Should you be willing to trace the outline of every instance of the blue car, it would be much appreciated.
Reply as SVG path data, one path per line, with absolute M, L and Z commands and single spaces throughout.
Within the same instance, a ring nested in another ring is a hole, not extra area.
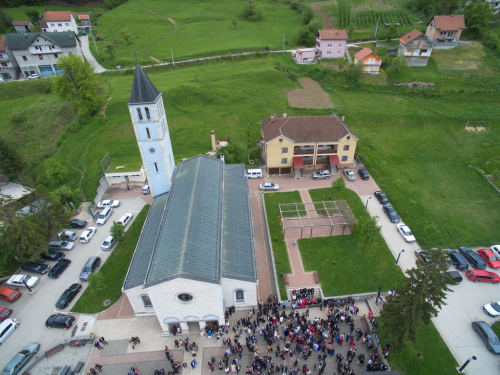
M 62 259 L 59 261 L 53 266 L 48 275 L 51 278 L 59 278 L 66 268 L 71 264 L 71 260 L 67 259 Z

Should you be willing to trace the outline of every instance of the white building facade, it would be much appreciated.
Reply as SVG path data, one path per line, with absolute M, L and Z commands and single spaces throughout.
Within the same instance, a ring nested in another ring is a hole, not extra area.
M 70 11 L 44 11 L 44 20 L 45 22 L 41 29 L 46 32 L 62 32 L 71 31 L 76 34 L 78 34 L 78 29 L 76 21 Z

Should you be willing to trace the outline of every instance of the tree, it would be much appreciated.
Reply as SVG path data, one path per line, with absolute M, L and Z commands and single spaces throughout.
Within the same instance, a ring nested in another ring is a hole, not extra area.
M 370 244 L 374 244 L 378 241 L 381 228 L 378 224 L 378 216 L 373 216 L 375 217 L 370 216 L 367 220 L 363 221 L 360 226 L 360 242 L 364 249 Z
M 115 53 L 115 46 L 112 44 L 108 44 L 106 47 L 106 52 L 111 55 L 111 58 L 113 58 Z
M 235 29 L 236 29 L 237 23 L 238 23 L 238 19 L 235 17 L 232 18 L 232 23 Z
M 473 0 L 471 3 L 466 6 L 464 15 L 466 24 L 467 27 L 484 26 L 488 26 L 490 22 L 492 13 L 488 2 L 482 2 L 477 0 Z
M 25 163 L 18 150 L 14 148 L 10 145 L 6 139 L 0 137 L 0 172 L 10 178 L 21 178 L 21 173 L 25 167 Z
M 52 89 L 54 93 L 62 99 L 69 100 L 73 102 L 80 113 L 94 115 L 97 113 L 100 106 L 100 102 L 97 95 L 98 91 L 97 77 L 92 68 L 89 64 L 85 62 L 78 56 L 74 54 L 58 58 L 58 68 L 62 69 L 63 73 L 55 77 Z
M 355 27 L 354 23 L 350 23 L 347 29 L 349 33 L 350 34 L 354 32 L 355 31 Z
M 1 6 L 0 9 L 0 33 L 2 34 L 12 27 L 12 21 L 13 21 L 12 17 L 3 10 Z
M 104 275 L 101 271 L 96 273 L 91 273 L 88 278 L 88 282 L 90 287 L 100 294 L 103 294 L 104 292 L 107 288 L 106 280 Z
M 388 41 L 389 40 L 396 38 L 398 35 L 398 31 L 396 26 L 395 23 L 391 23 L 391 25 L 388 30 L 388 31 L 386 36 Z
M 116 241 L 120 242 L 123 241 L 124 237 L 124 232 L 125 228 L 123 225 L 116 222 L 113 222 L 113 223 L 110 229 L 110 233 Z
M 303 24 L 305 25 L 309 24 L 309 22 L 313 20 L 314 17 L 314 13 L 310 7 L 309 6 L 305 12 L 304 11 L 303 18 Z
M 387 70 L 388 73 L 396 73 L 401 72 L 407 69 L 408 68 L 408 64 L 404 56 L 399 56 L 394 58 L 393 58 L 388 67 Z
M 27 9 L 25 12 L 25 14 L 32 23 L 39 23 L 41 16 L 38 10 L 34 9 Z
M 350 73 L 352 77 L 353 81 L 358 82 L 359 80 L 359 79 L 363 73 L 363 68 L 361 64 L 352 64 L 350 68 Z
M 65 181 L 68 174 L 68 169 L 63 165 L 57 161 L 53 157 L 44 162 L 45 176 L 50 183 L 58 185 L 62 184 Z
M 315 34 L 310 31 L 308 26 L 303 26 L 299 31 L 297 42 L 299 45 L 306 46 L 313 46 L 315 42 Z
M 243 9 L 243 12 L 245 16 L 248 20 L 253 21 L 253 22 L 261 20 L 264 16 L 264 12 L 260 6 L 259 6 L 255 0 L 249 0 L 246 4 Z
M 407 276 L 403 279 L 403 283 L 395 288 L 395 296 L 390 297 L 381 314 L 380 321 L 380 327 L 383 334 L 389 337 L 396 348 L 400 348 L 404 345 L 404 341 L 409 341 L 414 342 L 416 332 L 422 323 L 426 324 L 430 323 L 432 317 L 436 316 L 443 305 L 446 298 L 446 292 L 451 291 L 448 287 L 445 278 L 442 273 L 447 270 L 446 259 L 443 250 L 435 250 L 430 252 L 430 260 L 426 262 L 419 258 L 416 267 L 407 271 Z
M 439 231 L 437 227 L 434 223 L 430 222 L 426 219 L 423 230 L 424 231 L 425 239 L 426 241 L 430 241 L 432 238 L 437 237 L 437 236 L 439 233 Z
M 120 34 L 126 42 L 128 44 L 130 44 L 129 41 L 131 37 L 131 36 L 126 29 L 122 29 L 120 32 Z
M 73 189 L 66 185 L 62 185 L 49 193 L 51 198 L 56 201 L 62 204 L 68 204 L 71 202 L 77 201 L 82 199 L 81 192 L 77 189 Z
M 331 185 L 336 195 L 340 194 L 340 192 L 346 188 L 346 184 L 344 178 L 341 176 L 333 181 Z

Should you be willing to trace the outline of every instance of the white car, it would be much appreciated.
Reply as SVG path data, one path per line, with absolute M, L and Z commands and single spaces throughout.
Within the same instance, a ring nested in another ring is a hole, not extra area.
M 96 227 L 89 227 L 81 234 L 80 238 L 80 242 L 83 243 L 88 243 L 94 235 L 96 233 L 97 229 Z
M 344 173 L 349 181 L 353 181 L 356 180 L 356 177 L 352 170 L 348 169 L 346 169 L 345 168 Z
M 260 184 L 260 190 L 269 191 L 278 191 L 279 189 L 279 184 L 269 183 L 271 182 L 268 182 Z
M 26 275 L 14 275 L 8 279 L 6 283 L 8 285 L 18 287 L 26 287 L 26 286 L 31 288 L 35 286 L 36 286 L 39 281 L 39 278 L 37 277 Z
M 499 260 L 500 260 L 500 245 L 494 245 L 490 247 L 490 249 Z
M 19 320 L 15 319 L 6 319 L 0 323 L 0 344 L 2 344 L 6 339 L 14 330 L 15 329 L 19 327 Z
M 101 249 L 105 251 L 109 251 L 110 250 L 116 245 L 117 241 L 111 235 L 107 237 L 101 246 Z
M 330 175 L 330 172 L 328 170 L 324 170 L 322 171 L 316 172 L 312 174 L 312 178 L 315 180 L 322 178 L 325 179 L 329 179 Z
M 36 73 L 29 75 L 27 79 L 30 80 L 35 80 L 40 78 L 41 77 L 37 74 Z
M 492 302 L 483 306 L 484 311 L 489 315 L 495 317 L 500 316 L 500 301 L 498 302 Z
M 124 226 L 125 226 L 129 223 L 133 216 L 133 214 L 131 213 L 127 213 L 121 217 L 118 222 L 120 224 Z
M 411 231 L 409 227 L 404 224 L 397 224 L 396 226 L 398 231 L 403 237 L 405 241 L 409 243 L 413 242 L 417 241 L 416 240 Z
M 120 201 L 118 200 L 104 200 L 100 202 L 98 202 L 97 207 L 100 208 L 112 207 L 114 208 L 119 206 L 120 205 Z

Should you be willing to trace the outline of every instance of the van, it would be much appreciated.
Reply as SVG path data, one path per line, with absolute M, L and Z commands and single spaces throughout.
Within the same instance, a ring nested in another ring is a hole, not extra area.
M 144 185 L 142 188 L 142 194 L 144 195 L 148 195 L 150 192 L 150 186 L 148 185 Z
M 111 215 L 113 211 L 111 207 L 106 207 L 99 215 L 97 220 L 96 223 L 98 225 L 104 225 L 107 221 Z
M 92 256 L 87 261 L 83 268 L 81 273 L 79 277 L 81 281 L 87 281 L 90 274 L 96 271 L 99 267 L 101 263 L 101 259 L 100 257 Z
M 249 178 L 262 178 L 262 169 L 248 169 L 246 173 L 246 177 Z
M 0 344 L 2 344 L 6 339 L 14 330 L 15 329 L 19 327 L 19 320 L 15 319 L 7 319 L 0 323 Z
M 74 242 L 68 241 L 50 241 L 48 245 L 48 249 L 51 250 L 72 250 L 74 247 Z

